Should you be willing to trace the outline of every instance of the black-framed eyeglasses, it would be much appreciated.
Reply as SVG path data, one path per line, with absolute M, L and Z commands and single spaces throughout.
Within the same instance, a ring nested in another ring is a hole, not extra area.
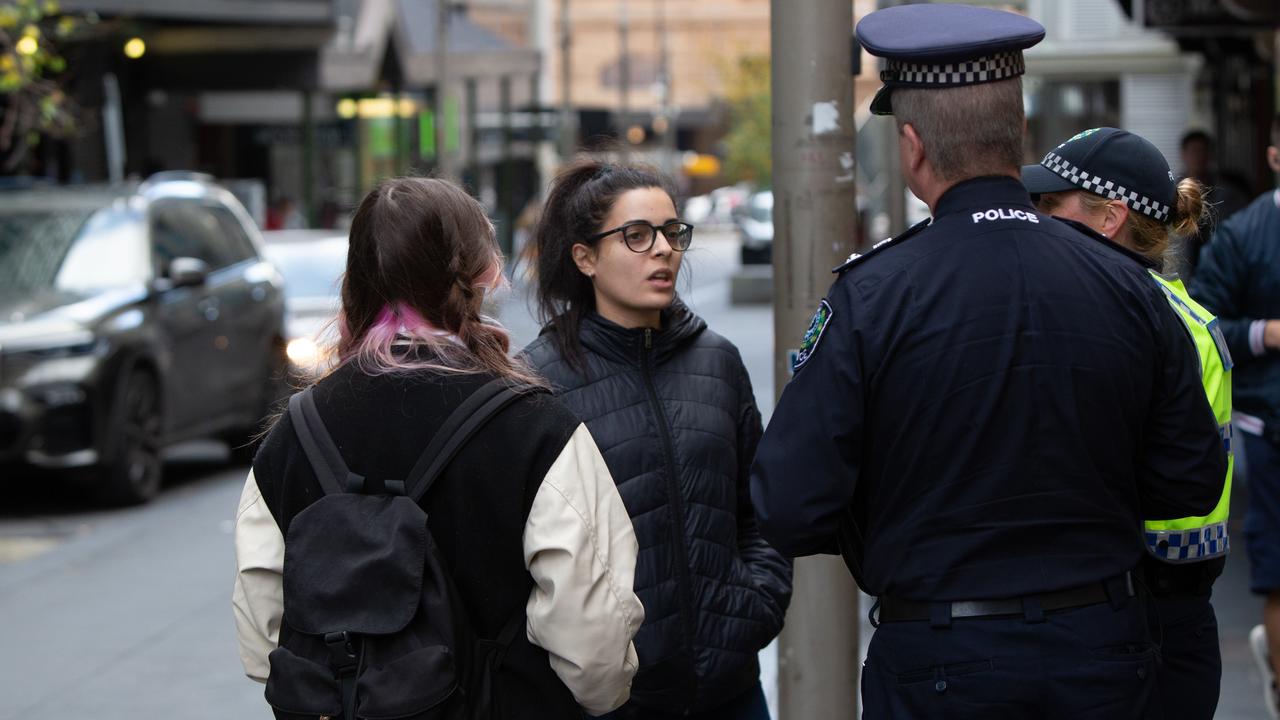
M 623 241 L 629 250 L 638 253 L 648 252 L 655 245 L 658 232 L 661 231 L 673 250 L 684 251 L 690 248 L 694 226 L 681 221 L 675 221 L 660 226 L 656 226 L 644 221 L 636 221 L 592 236 L 586 239 L 591 243 L 613 234 L 621 232 Z

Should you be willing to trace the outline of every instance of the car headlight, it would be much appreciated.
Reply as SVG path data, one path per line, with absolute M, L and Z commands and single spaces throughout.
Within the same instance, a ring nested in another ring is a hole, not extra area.
M 318 346 L 311 338 L 300 337 L 292 340 L 287 344 L 286 353 L 290 361 L 299 366 L 310 367 L 316 365 L 320 357 L 320 351 Z

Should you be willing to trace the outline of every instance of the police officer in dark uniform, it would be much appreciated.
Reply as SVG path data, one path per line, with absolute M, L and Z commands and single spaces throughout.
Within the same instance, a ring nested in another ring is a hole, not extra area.
M 1019 178 L 1023 143 L 1022 50 L 1043 39 L 1043 27 L 1022 15 L 955 5 L 905 5 L 870 13 L 856 29 L 865 49 L 888 60 L 873 112 L 895 115 L 904 174 L 911 190 L 932 209 L 932 219 L 842 266 L 796 354 L 795 375 L 778 403 L 753 465 L 751 491 L 764 537 L 791 556 L 841 551 L 863 590 L 878 597 L 862 688 L 865 718 L 947 717 L 1136 718 L 1146 714 L 1157 657 L 1131 572 L 1144 555 L 1143 520 L 1206 514 L 1218 502 L 1226 466 L 1217 426 L 1201 385 L 1195 352 L 1161 290 L 1142 268 L 1115 250 L 1035 210 Z

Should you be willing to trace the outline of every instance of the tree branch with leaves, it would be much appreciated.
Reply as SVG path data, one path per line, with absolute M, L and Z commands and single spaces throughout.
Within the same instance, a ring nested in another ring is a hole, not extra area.
M 769 56 L 748 56 L 739 58 L 727 71 L 725 85 L 731 125 L 724 141 L 725 152 L 724 175 L 729 182 L 748 181 L 759 187 L 770 187 L 772 171 L 771 138 L 771 69 Z
M 58 43 L 67 40 L 85 23 L 83 19 L 60 13 L 57 3 L 50 0 L 0 0 L 0 173 L 12 173 L 20 167 L 31 148 L 38 144 L 41 134 L 59 138 L 73 136 L 77 129 L 77 108 L 63 88 L 60 78 L 68 64 L 58 50 Z

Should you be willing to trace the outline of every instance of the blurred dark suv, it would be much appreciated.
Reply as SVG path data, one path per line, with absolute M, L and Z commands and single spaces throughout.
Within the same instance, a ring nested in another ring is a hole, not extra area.
M 0 464 L 75 471 L 73 475 L 88 479 L 104 499 L 124 503 L 144 502 L 159 492 L 162 470 L 160 451 L 167 443 L 211 435 L 227 439 L 242 454 L 271 403 L 280 395 L 284 363 L 282 280 L 272 265 L 262 259 L 260 234 L 239 201 L 207 177 L 188 173 L 162 173 L 130 188 L 56 188 L 0 192 Z

